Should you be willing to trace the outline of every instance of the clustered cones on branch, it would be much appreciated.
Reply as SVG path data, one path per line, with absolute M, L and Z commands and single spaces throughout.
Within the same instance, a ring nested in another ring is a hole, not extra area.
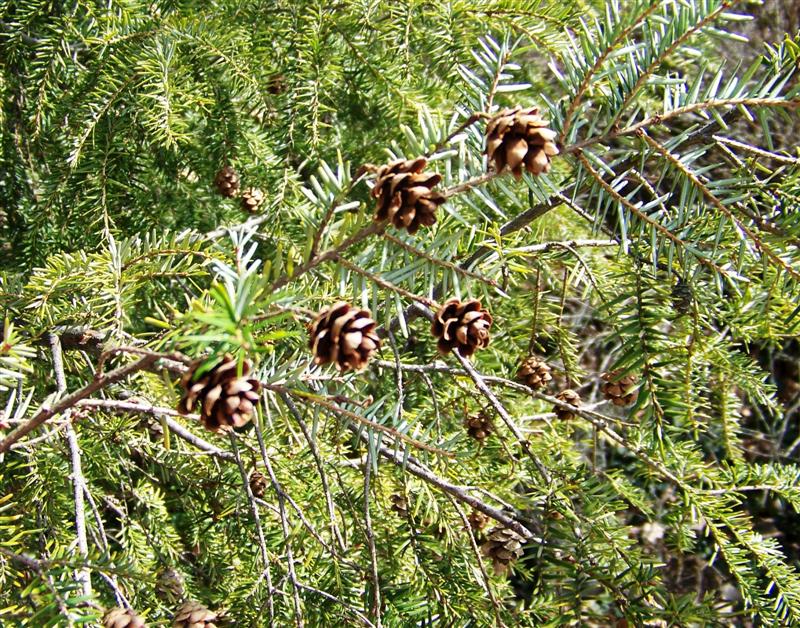
M 173 621 L 173 628 L 216 628 L 217 615 L 202 604 L 196 601 L 187 601 L 179 607 L 174 616 Z
M 108 610 L 103 617 L 103 628 L 145 628 L 146 624 L 144 620 L 140 617 L 131 609 L 117 607 Z
M 462 356 L 469 357 L 478 349 L 486 348 L 491 340 L 489 330 L 493 321 L 491 314 L 482 308 L 480 300 L 470 299 L 464 302 L 455 298 L 449 300 L 439 309 L 434 318 L 431 329 L 432 334 L 438 339 L 438 348 L 441 353 L 445 354 L 456 348 Z
M 380 346 L 380 340 L 375 330 L 377 325 L 368 310 L 354 308 L 343 301 L 321 311 L 309 327 L 310 338 L 308 347 L 312 350 L 315 364 L 322 365 L 334 362 L 340 371 L 361 370 L 365 368 L 371 356 Z
M 382 166 L 378 169 L 372 194 L 377 200 L 376 212 L 374 217 L 376 221 L 389 220 L 397 229 L 405 229 L 412 234 L 416 233 L 421 226 L 432 226 L 436 221 L 436 211 L 439 205 L 445 202 L 445 195 L 432 189 L 441 181 L 441 175 L 434 173 L 422 173 L 428 161 L 422 157 L 412 160 L 398 160 Z
M 266 492 L 268 485 L 267 477 L 259 471 L 255 470 L 249 475 L 249 486 L 253 495 L 258 498 L 263 498 Z
M 627 406 L 633 403 L 636 398 L 636 391 L 637 377 L 632 374 L 625 375 L 620 377 L 620 371 L 612 371 L 602 375 L 603 382 L 601 390 L 605 398 L 610 401 L 616 406 Z
M 581 399 L 579 394 L 575 391 L 571 389 L 565 389 L 559 393 L 556 397 L 558 400 L 576 407 L 581 406 Z M 571 420 L 575 418 L 575 414 L 572 410 L 559 406 L 554 406 L 553 411 L 560 420 Z
M 468 435 L 481 443 L 492 433 L 493 429 L 492 421 L 486 412 L 482 411 L 476 414 L 466 417 L 464 424 L 467 429 Z
M 219 193 L 223 196 L 228 198 L 232 198 L 238 195 L 240 186 L 240 180 L 237 172 L 231 165 L 226 165 L 219 170 L 215 176 L 214 183 Z
M 238 373 L 238 364 L 236 359 L 227 353 L 218 364 L 202 372 L 203 362 L 198 360 L 183 377 L 181 383 L 185 391 L 177 409 L 181 414 L 190 414 L 198 405 L 202 423 L 211 432 L 218 432 L 241 427 L 251 420 L 260 395 L 261 385 L 258 380 L 247 377 L 252 367 L 248 360 L 243 360 L 241 377 Z
M 540 116 L 538 107 L 526 109 L 517 106 L 516 108 L 502 110 L 489 121 L 486 131 L 487 140 L 486 153 L 490 161 L 494 162 L 497 173 L 501 173 L 505 167 L 509 168 L 516 178 L 520 178 L 524 169 L 534 175 L 549 172 L 551 157 L 560 153 L 555 143 L 557 133 L 546 127 L 548 123 Z
M 492 560 L 495 573 L 499 575 L 507 572 L 511 564 L 517 560 L 522 556 L 523 552 L 522 546 L 524 542 L 523 537 L 513 530 L 498 525 L 489 532 L 482 546 L 482 550 L 483 554 Z
M 545 361 L 541 360 L 534 355 L 525 359 L 521 364 L 517 373 L 517 378 L 534 390 L 538 390 L 546 387 L 553 378 L 550 368 Z

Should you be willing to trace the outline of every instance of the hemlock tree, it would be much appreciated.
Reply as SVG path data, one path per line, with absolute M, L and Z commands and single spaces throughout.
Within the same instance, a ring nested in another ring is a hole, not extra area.
M 792 625 L 800 622 L 798 416 L 800 173 L 796 143 L 800 39 L 781 32 L 756 50 L 744 40 L 753 4 L 731 0 L 504 0 L 436 2 L 137 1 L 115 2 L 0 2 L 2 41 L 2 302 L 5 318 L 0 370 L 0 623 L 7 625 L 497 626 Z

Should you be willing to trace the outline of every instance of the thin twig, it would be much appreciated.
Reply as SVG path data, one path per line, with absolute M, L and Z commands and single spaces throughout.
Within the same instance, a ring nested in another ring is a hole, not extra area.
M 371 615 L 374 619 L 377 628 L 381 628 L 381 606 L 380 583 L 375 540 L 370 512 L 369 498 L 370 490 L 370 484 L 372 465 L 372 447 L 368 446 L 364 470 L 364 520 L 365 534 L 367 539 L 370 556 L 371 568 L 372 592 Z

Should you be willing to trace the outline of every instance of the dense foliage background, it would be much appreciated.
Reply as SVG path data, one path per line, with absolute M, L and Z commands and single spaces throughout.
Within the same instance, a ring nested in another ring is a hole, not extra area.
M 1 302 L 5 317 L 0 376 L 0 625 L 95 625 L 110 607 L 132 608 L 151 625 L 169 625 L 182 599 L 199 600 L 231 625 L 501 626 L 800 625 L 799 355 L 800 193 L 798 130 L 800 43 L 797 3 L 724 0 L 488 0 L 440 2 L 175 0 L 88 1 L 0 0 Z M 178 416 L 179 380 L 191 359 L 227 353 L 251 360 L 265 389 L 257 420 L 233 435 L 206 433 L 195 416 Z M 447 197 L 435 225 L 413 235 L 373 221 L 373 164 L 426 155 Z M 520 178 L 491 170 L 484 153 L 487 118 L 513 105 L 538 106 L 558 136 L 560 152 L 548 174 Z M 361 374 L 312 365 L 306 326 L 318 310 L 342 300 L 370 309 L 383 339 L 381 352 Z M 450 297 L 478 297 L 494 318 L 491 344 L 472 359 L 438 354 L 428 318 Z M 253 216 L 215 190 L 214 176 L 226 164 L 267 198 Z M 524 555 L 497 574 L 485 546 L 494 525 L 524 537 Z M 635 405 L 621 408 L 603 399 L 601 374 L 617 370 L 638 382 Z M 555 379 L 542 391 L 514 381 L 518 366 L 530 354 L 549 363 Z M 582 404 L 572 420 L 557 419 L 555 394 L 568 387 L 580 393 Z M 493 427 L 485 440 L 471 438 L 464 421 L 483 413 Z M 247 478 L 257 469 L 268 479 L 263 497 L 255 496 Z

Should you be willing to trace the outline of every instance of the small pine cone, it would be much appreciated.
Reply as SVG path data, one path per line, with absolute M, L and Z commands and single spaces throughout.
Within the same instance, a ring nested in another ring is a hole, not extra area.
M 571 389 L 565 389 L 556 396 L 556 399 L 563 402 L 577 407 L 581 405 L 581 399 L 578 393 Z M 573 412 L 560 406 L 554 406 L 553 411 L 560 420 L 571 420 L 576 417 Z
M 275 74 L 270 77 L 267 84 L 267 90 L 270 94 L 277 95 L 282 93 L 286 91 L 286 80 L 284 75 L 279 73 L 280 74 Z
M 489 522 L 490 518 L 485 514 L 477 510 L 473 510 L 467 517 L 470 527 L 474 532 L 478 532 L 484 529 Z
M 187 601 L 179 607 L 174 616 L 173 621 L 173 628 L 216 628 L 217 615 L 202 604 L 195 601 Z
M 309 346 L 313 354 L 315 364 L 322 365 L 335 362 L 340 371 L 361 370 L 365 368 L 371 356 L 380 347 L 380 339 L 375 331 L 376 325 L 368 310 L 359 310 L 344 302 L 340 302 L 321 311 L 309 328 L 310 335 Z
M 601 376 L 604 381 L 601 387 L 602 392 L 605 398 L 610 401 L 616 406 L 627 406 L 633 403 L 637 397 L 636 386 L 638 378 L 634 375 L 630 374 L 620 377 L 620 371 L 614 371 L 605 373 Z
M 140 617 L 131 609 L 126 609 L 118 607 L 107 610 L 103 618 L 103 628 L 144 628 L 146 625 L 145 621 Z
M 249 213 L 255 213 L 259 207 L 263 202 L 265 197 L 263 192 L 257 188 L 248 188 L 242 193 L 241 200 L 241 205 L 243 210 Z
M 517 108 L 507 109 L 500 112 L 489 121 L 486 131 L 487 140 L 486 153 L 490 161 L 494 161 L 496 172 L 501 173 L 507 165 L 517 179 L 521 177 L 523 168 L 534 175 L 549 172 L 551 157 L 560 153 L 555 143 L 557 133 L 546 127 L 548 123 L 539 115 L 539 109 L 535 107 L 528 109 Z
M 427 163 L 426 158 L 420 157 L 414 160 L 398 160 L 380 167 L 377 172 L 375 184 L 371 195 L 377 199 L 376 213 L 374 217 L 376 221 L 389 220 L 397 229 L 405 229 L 411 234 L 416 233 L 420 226 L 432 226 L 436 221 L 436 211 L 439 205 L 445 202 L 445 196 L 431 189 L 441 181 L 441 175 L 422 172 Z
M 479 300 L 475 299 L 470 299 L 464 302 L 454 298 L 447 301 L 440 309 L 435 316 L 431 329 L 432 334 L 438 339 L 438 348 L 441 353 L 445 354 L 457 348 L 462 356 L 471 356 L 476 350 L 488 346 L 490 339 L 489 330 L 493 321 L 492 317 L 489 312 L 483 309 Z
M 256 497 L 263 498 L 266 492 L 268 485 L 267 477 L 259 471 L 255 470 L 249 475 L 249 484 L 252 494 Z
M 481 443 L 493 432 L 493 426 L 490 418 L 485 412 L 479 412 L 478 414 L 466 417 L 464 424 L 467 429 L 469 436 L 477 440 Z
M 161 571 L 157 577 L 155 589 L 159 598 L 171 603 L 174 603 L 184 598 L 185 588 L 183 576 L 178 571 L 173 568 L 168 568 Z
M 694 295 L 691 287 L 686 283 L 680 280 L 672 287 L 671 294 L 673 304 L 677 311 L 683 314 L 687 314 L 691 311 Z
M 243 361 L 241 378 L 237 374 L 237 360 L 227 353 L 217 365 L 198 376 L 197 372 L 203 362 L 198 360 L 180 381 L 185 391 L 177 409 L 181 414 L 190 414 L 198 404 L 202 420 L 206 429 L 213 432 L 225 431 L 245 425 L 252 419 L 259 396 L 261 385 L 258 380 L 247 377 L 252 367 L 248 360 Z
M 532 356 L 525 359 L 520 366 L 517 373 L 517 378 L 534 390 L 538 390 L 546 387 L 552 379 L 551 369 L 546 362 Z
M 506 573 L 510 565 L 521 557 L 523 553 L 522 547 L 524 540 L 518 533 L 511 529 L 499 526 L 492 529 L 488 534 L 481 548 L 484 555 L 492 559 L 495 573 L 500 574 Z
M 219 193 L 223 196 L 230 198 L 234 197 L 238 194 L 240 185 L 239 176 L 235 169 L 231 165 L 226 165 L 218 171 L 214 179 L 214 183 Z
M 408 503 L 407 499 L 404 495 L 395 493 L 395 494 L 390 495 L 390 500 L 392 504 L 391 510 L 397 513 L 401 517 L 406 517 L 408 513 Z

